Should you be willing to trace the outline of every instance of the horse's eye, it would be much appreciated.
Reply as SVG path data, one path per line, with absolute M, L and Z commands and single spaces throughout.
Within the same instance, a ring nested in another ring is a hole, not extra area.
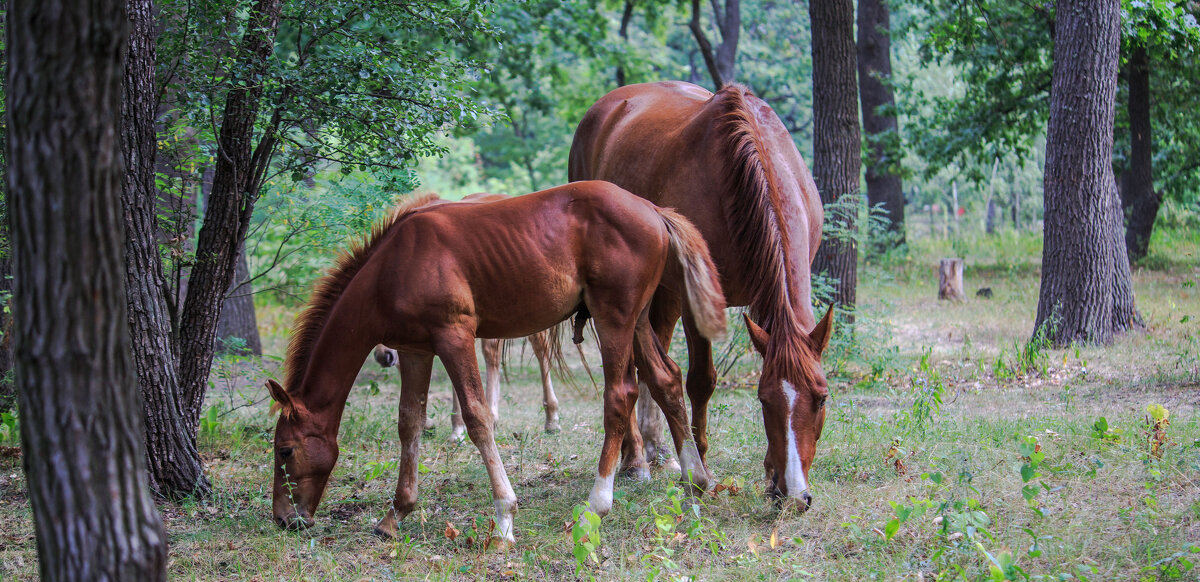
M 278 451 L 281 457 L 285 458 L 289 458 L 293 453 L 293 447 L 281 447 Z

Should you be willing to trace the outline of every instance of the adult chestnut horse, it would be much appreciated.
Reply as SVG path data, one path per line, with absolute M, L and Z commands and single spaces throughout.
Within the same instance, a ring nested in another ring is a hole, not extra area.
M 810 265 L 820 241 L 823 213 L 817 189 L 786 128 L 767 104 L 740 85 L 728 85 L 715 94 L 683 81 L 622 86 L 596 101 L 579 124 L 569 155 L 570 180 L 608 180 L 661 206 L 677 209 L 701 230 L 719 271 L 727 304 L 751 307 L 746 322 L 753 345 L 765 357 L 758 388 L 768 445 L 764 463 L 772 496 L 798 498 L 806 509 L 812 501 L 807 478 L 825 417 L 824 405 L 828 392 L 820 358 L 831 334 L 831 314 L 815 324 L 810 305 Z M 666 346 L 678 318 L 683 317 L 690 363 L 686 386 L 692 404 L 693 432 L 702 458 L 707 453 L 706 408 L 716 383 L 710 342 L 698 331 L 694 315 L 671 289 L 654 297 L 650 318 L 661 342 Z M 638 410 L 648 454 L 652 459 L 661 451 L 662 426 L 653 426 L 653 417 L 640 401 Z M 625 467 L 642 462 L 640 452 L 627 442 Z
M 700 234 L 685 219 L 605 182 L 580 182 L 489 204 L 444 204 L 419 207 L 431 199 L 415 200 L 374 229 L 369 241 L 345 255 L 316 288 L 308 306 L 297 321 L 286 359 L 286 388 L 268 380 L 268 389 L 282 409 L 275 433 L 273 515 L 281 527 L 309 526 L 338 456 L 337 432 L 349 391 L 367 353 L 379 342 L 398 351 L 401 388 L 398 425 L 401 447 L 399 478 L 393 504 L 375 531 L 393 537 L 401 520 L 416 507 L 419 440 L 424 422 L 433 357 L 440 356 L 462 405 L 468 434 L 481 453 L 492 485 L 498 537 L 512 543 L 516 499 L 493 438 L 493 417 L 484 401 L 475 352 L 475 339 L 521 337 L 549 327 L 584 309 L 594 319 L 604 370 L 604 439 L 595 484 L 589 497 L 593 511 L 603 514 L 610 510 L 618 455 L 637 394 L 634 378 L 635 367 L 665 411 L 683 463 L 697 486 L 707 486 L 707 472 L 687 434 L 687 417 L 678 370 L 659 344 L 648 322 L 648 303 L 660 282 L 686 295 L 704 337 L 718 336 L 724 331 L 724 303 L 716 274 Z

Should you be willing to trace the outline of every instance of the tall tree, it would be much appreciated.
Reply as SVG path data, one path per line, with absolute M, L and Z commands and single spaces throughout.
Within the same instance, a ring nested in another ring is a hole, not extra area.
M 121 215 L 122 158 L 118 141 L 126 19 L 124 0 L 10 0 L 8 7 L 8 97 L 10 225 L 14 260 L 15 353 L 23 458 L 36 534 L 42 580 L 165 580 L 167 551 L 165 533 L 147 488 L 140 399 L 130 349 L 124 274 L 124 230 Z
M 204 476 L 192 424 L 186 421 L 179 398 L 179 384 L 171 334 L 172 323 L 164 293 L 166 289 L 157 239 L 157 190 L 155 182 L 157 94 L 154 79 L 156 61 L 154 8 L 151 0 L 127 0 L 130 28 L 123 87 L 121 140 L 126 170 L 121 191 L 124 214 L 128 313 L 133 355 L 142 396 L 144 421 L 147 428 L 145 445 L 151 488 L 159 494 L 168 497 L 207 493 L 210 485 Z
M 714 48 L 706 34 L 701 19 L 700 0 L 692 0 L 692 12 L 689 27 L 697 43 L 716 90 L 735 80 L 736 74 L 736 57 L 741 29 L 740 0 L 725 0 L 724 7 L 719 0 L 712 0 L 713 19 L 720 36 L 720 43 Z
M 889 236 L 878 242 L 885 249 L 905 242 L 905 200 L 900 173 L 901 147 L 894 95 L 892 88 L 892 69 L 890 51 L 891 29 L 887 0 L 858 0 L 857 54 L 863 130 L 865 134 L 867 199 L 871 207 L 881 206 L 885 214 Z
M 223 341 L 230 342 L 227 347 L 237 346 L 240 351 L 245 354 L 262 355 L 262 345 L 257 325 L 257 320 L 254 308 L 253 291 L 244 242 L 239 249 L 232 281 L 225 297 L 217 330 L 217 337 Z
M 1044 193 L 1045 198 L 1043 272 L 1035 327 L 1057 346 L 1077 341 L 1106 344 L 1138 322 L 1122 230 L 1122 216 L 1111 164 L 1120 39 L 1120 8 L 1118 0 L 1059 0 L 1054 32 L 1053 71 L 1045 166 Z
M 836 280 L 834 301 L 843 306 L 853 307 L 856 302 L 857 267 L 856 221 L 859 204 L 861 158 L 855 40 L 853 31 L 855 15 L 853 0 L 810 0 L 809 7 L 812 33 L 814 142 L 813 176 L 826 210 L 826 231 L 814 262 L 814 271 Z
M 1151 101 L 1150 66 L 1146 47 L 1140 45 L 1133 49 L 1126 66 L 1127 91 L 1127 108 L 1129 128 L 1130 152 L 1128 168 L 1122 177 L 1124 182 L 1120 192 L 1124 216 L 1127 220 L 1125 243 L 1130 260 L 1136 261 L 1147 255 L 1149 240 L 1162 199 L 1160 194 L 1155 190 L 1152 161 L 1153 149 L 1151 114 Z

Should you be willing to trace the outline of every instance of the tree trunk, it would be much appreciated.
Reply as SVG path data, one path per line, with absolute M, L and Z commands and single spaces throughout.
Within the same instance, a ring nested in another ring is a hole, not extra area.
M 262 355 L 262 347 L 257 324 L 245 247 L 244 242 L 239 250 L 233 279 L 224 302 L 218 326 L 217 335 L 228 346 L 242 344 L 241 353 Z
M 700 19 L 700 0 L 692 0 L 692 17 L 688 26 L 696 41 L 714 84 L 714 90 L 718 90 L 727 84 L 734 82 L 736 67 L 736 55 L 740 32 L 740 0 L 726 0 L 723 11 L 718 1 L 713 1 L 713 17 L 721 36 L 721 43 L 714 49 L 703 29 Z
M 939 283 L 938 300 L 965 301 L 966 297 L 963 287 L 963 258 L 942 258 L 939 263 Z
M 39 572 L 42 580 L 165 580 L 168 541 L 147 487 L 140 397 L 130 349 L 124 274 L 124 231 L 121 213 L 121 160 L 119 138 L 123 49 L 127 37 L 124 0 L 12 0 L 8 6 L 8 99 L 10 224 L 14 263 L 14 347 L 24 465 L 39 554 Z
M 1044 187 L 1044 232 L 1043 271 L 1035 330 L 1043 330 L 1054 345 L 1061 346 L 1072 342 L 1111 343 L 1116 335 L 1138 323 L 1122 229 L 1122 217 L 1111 165 L 1120 22 L 1118 0 L 1060 0 L 1055 26 L 1054 65 L 1047 139 Z
M 256 0 L 238 54 L 235 74 L 240 74 L 242 81 L 234 83 L 227 96 L 218 141 L 218 153 L 213 185 L 197 244 L 196 261 L 189 278 L 188 290 L 180 320 L 179 349 L 180 364 L 179 368 L 185 413 L 189 422 L 198 423 L 215 350 L 216 330 L 225 293 L 231 283 L 239 246 L 243 243 L 258 194 L 258 183 L 263 169 L 253 147 L 254 128 L 263 88 L 259 80 L 265 75 L 279 22 L 282 0 Z M 266 145 L 269 151 L 274 147 L 260 142 L 258 152 Z M 269 142 L 275 138 L 268 134 L 262 140 Z
M 881 206 L 888 222 L 887 236 L 877 242 L 878 250 L 882 251 L 904 243 L 906 238 L 905 221 L 905 201 L 901 178 L 895 171 L 899 169 L 898 124 L 895 114 L 895 100 L 890 84 L 892 71 L 890 56 L 890 20 L 886 0 L 858 0 L 858 32 L 857 53 L 863 128 L 866 138 L 867 155 L 866 180 L 868 202 L 871 207 Z
M 632 19 L 635 0 L 625 0 L 624 7 L 619 32 L 619 36 L 622 40 L 623 47 L 628 49 L 628 27 Z M 626 85 L 626 74 L 624 68 L 623 63 L 619 62 L 616 70 L 615 77 L 616 83 L 618 87 Z
M 122 146 L 126 169 L 124 176 L 122 198 L 124 209 L 127 299 L 132 352 L 141 392 L 146 433 L 145 445 L 151 488 L 160 495 L 173 498 L 208 493 L 209 484 L 204 475 L 191 423 L 185 420 L 171 339 L 171 321 L 167 307 L 158 239 L 155 173 L 156 146 L 154 69 L 155 65 L 154 14 L 151 0 L 128 0 L 127 5 L 131 26 L 125 70 L 122 116 Z
M 1125 183 L 1122 192 L 1122 206 L 1126 218 L 1125 243 L 1130 260 L 1137 261 L 1147 255 L 1149 241 L 1161 202 L 1161 196 L 1154 190 L 1152 167 L 1153 150 L 1150 93 L 1150 72 L 1146 47 L 1140 46 L 1135 49 L 1130 57 L 1127 70 L 1128 93 L 1128 112 L 1130 123 L 1131 153 L 1129 171 L 1124 175 Z
M 857 266 L 856 223 L 860 187 L 861 153 L 861 139 L 859 126 L 854 35 L 854 8 L 852 0 L 811 0 L 809 5 L 812 33 L 814 140 L 813 176 L 826 209 L 826 232 L 814 262 L 814 271 L 836 280 L 834 300 L 841 305 L 851 307 L 856 303 Z

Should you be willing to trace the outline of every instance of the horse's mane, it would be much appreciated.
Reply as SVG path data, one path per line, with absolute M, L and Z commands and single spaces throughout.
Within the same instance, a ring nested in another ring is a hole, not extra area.
M 787 271 L 791 250 L 788 229 L 784 220 L 778 185 L 771 167 L 772 161 L 763 142 L 756 117 L 746 98 L 754 94 L 742 85 L 732 84 L 722 88 L 718 95 L 724 97 L 725 111 L 718 115 L 719 132 L 732 156 L 733 163 L 726 178 L 728 193 L 724 205 L 732 236 L 747 269 L 751 317 L 771 335 L 768 351 L 775 351 L 769 359 L 786 367 L 781 372 L 792 377 L 812 378 L 816 373 L 812 368 L 819 359 L 808 336 L 801 327 L 790 301 L 792 284 Z M 799 353 L 807 348 L 808 354 Z
M 286 367 L 285 386 L 289 392 L 298 389 L 306 367 L 300 362 L 307 362 L 334 304 L 373 253 L 377 242 L 395 225 L 416 211 L 438 200 L 436 193 L 405 198 L 399 202 L 388 217 L 376 222 L 368 233 L 342 252 L 329 272 L 316 283 L 311 297 L 306 307 L 296 319 L 286 355 Z

